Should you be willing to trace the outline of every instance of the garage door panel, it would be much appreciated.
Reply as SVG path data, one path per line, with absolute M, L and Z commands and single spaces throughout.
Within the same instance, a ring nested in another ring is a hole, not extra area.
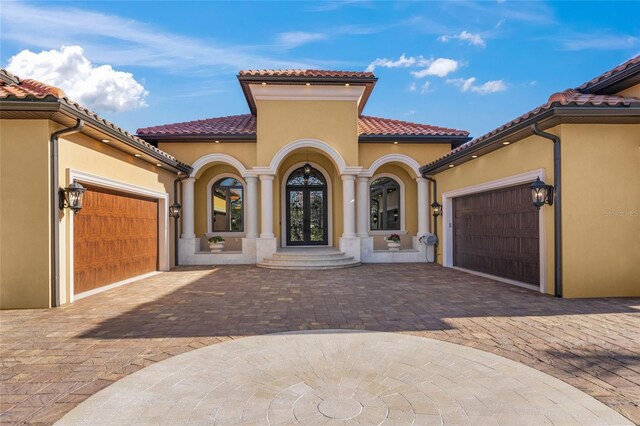
M 156 200 L 149 200 L 90 187 L 85 195 L 84 206 L 80 213 L 74 217 L 74 292 L 79 293 L 149 272 L 157 270 L 158 256 L 158 206 Z
M 535 285 L 539 285 L 539 223 L 538 212 L 532 205 L 529 184 L 459 197 L 453 200 L 454 265 L 468 269 Z

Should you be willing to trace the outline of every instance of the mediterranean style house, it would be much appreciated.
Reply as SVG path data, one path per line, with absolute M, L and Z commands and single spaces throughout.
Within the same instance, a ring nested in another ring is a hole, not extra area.
M 375 262 L 436 262 L 560 297 L 640 296 L 640 217 L 640 58 L 635 58 L 584 85 L 552 96 L 548 103 L 471 142 L 466 131 L 363 115 L 364 109 L 378 79 L 372 73 L 310 70 L 241 71 L 237 77 L 249 108 L 248 114 L 147 127 L 132 135 L 67 98 L 60 89 L 0 71 L 1 270 L 0 305 L 3 309 L 56 307 L 179 265 L 254 264 L 263 267 L 328 269 Z M 220 253 L 211 252 L 208 239 L 217 236 L 226 240 Z M 392 234 L 400 236 L 399 250 L 388 250 L 386 239 Z

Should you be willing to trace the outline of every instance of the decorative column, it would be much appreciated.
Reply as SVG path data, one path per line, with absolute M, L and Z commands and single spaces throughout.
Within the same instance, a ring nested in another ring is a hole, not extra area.
M 352 238 L 356 236 L 355 231 L 355 181 L 356 177 L 353 175 L 345 175 L 347 174 L 341 176 L 343 184 L 343 238 Z
M 368 237 L 368 199 L 369 189 L 368 178 L 363 176 L 357 176 L 357 202 L 356 206 L 357 212 L 356 228 L 358 237 Z
M 428 192 L 428 184 L 427 180 L 421 177 L 416 178 L 417 186 L 417 195 L 418 232 L 417 234 L 419 237 L 426 234 L 429 230 L 429 225 Z
M 246 238 L 258 238 L 258 198 L 257 193 L 258 189 L 257 185 L 258 179 L 256 176 L 247 176 L 245 178 L 247 186 L 246 203 L 245 207 L 247 211 Z
M 261 229 L 260 238 L 274 238 L 273 227 L 273 185 L 274 175 L 263 174 L 259 176 L 261 187 Z
M 187 239 L 195 239 L 194 226 L 194 186 L 195 178 L 193 177 L 182 180 L 182 230 L 183 232 L 181 237 Z

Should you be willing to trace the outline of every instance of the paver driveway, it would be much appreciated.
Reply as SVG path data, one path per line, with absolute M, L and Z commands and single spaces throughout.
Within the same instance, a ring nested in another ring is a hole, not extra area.
M 2 371 L 1 412 L 0 422 L 52 423 L 89 396 L 120 378 L 160 360 L 203 346 L 244 336 L 305 329 L 359 329 L 400 332 L 458 343 L 501 355 L 555 376 L 602 401 L 635 422 L 640 424 L 640 299 L 611 299 L 573 300 L 559 299 L 434 265 L 369 265 L 337 271 L 274 271 L 245 266 L 231 266 L 208 268 L 183 268 L 81 300 L 72 305 L 52 310 L 5 311 L 0 314 Z

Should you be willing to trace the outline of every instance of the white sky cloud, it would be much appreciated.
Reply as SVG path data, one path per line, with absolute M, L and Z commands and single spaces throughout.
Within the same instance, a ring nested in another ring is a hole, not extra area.
M 474 46 L 485 47 L 486 43 L 480 34 L 474 34 L 469 32 L 465 30 L 460 33 L 460 34 L 448 36 L 444 34 L 437 39 L 442 42 L 447 42 L 452 39 L 456 39 Z
M 428 92 L 429 92 L 431 84 L 429 81 L 426 81 L 421 87 L 421 93 L 424 94 Z
M 630 35 L 623 35 L 592 33 L 586 33 L 584 34 L 573 34 L 565 37 L 561 37 L 559 40 L 564 50 L 575 51 L 585 50 L 589 49 L 594 50 L 622 50 L 632 48 L 640 44 L 640 39 Z
M 408 90 L 411 92 L 413 92 L 417 91 L 417 86 L 415 82 L 412 82 L 409 86 Z
M 488 94 L 507 90 L 507 86 L 503 80 L 494 80 L 488 81 L 480 85 L 476 85 L 475 83 L 477 79 L 475 77 L 471 77 L 467 79 L 460 78 L 456 79 L 448 79 L 446 82 L 453 85 L 459 87 L 462 92 L 470 91 L 481 94 Z
M 398 60 L 394 61 L 389 59 L 383 58 L 378 58 L 373 61 L 369 65 L 366 69 L 369 73 L 374 71 L 376 67 L 394 68 L 403 67 L 410 67 L 417 63 L 415 57 L 408 57 L 403 53 Z
M 41 49 L 56 49 L 63 45 L 76 45 L 81 39 L 83 49 L 94 61 L 113 65 L 138 66 L 169 69 L 175 72 L 182 72 L 186 70 L 206 70 L 209 74 L 219 67 L 233 70 L 263 68 L 311 68 L 319 64 L 264 56 L 264 47 L 227 44 L 221 43 L 214 39 L 198 38 L 165 31 L 155 26 L 131 19 L 109 14 L 85 10 L 74 7 L 45 4 L 34 5 L 22 2 L 3 2 L 0 17 L 3 41 L 8 40 L 14 41 L 24 46 L 31 46 Z M 67 25 L 60 24 L 68 21 L 73 16 L 73 22 Z
M 425 68 L 419 71 L 414 71 L 410 73 L 417 78 L 422 78 L 428 76 L 433 76 L 444 77 L 458 69 L 461 64 L 457 61 L 452 59 L 444 58 L 440 58 L 433 60 L 425 60 L 424 62 Z
M 114 70 L 110 65 L 94 66 L 84 55 L 83 49 L 79 46 L 64 46 L 59 50 L 52 50 L 35 53 L 25 49 L 10 59 L 7 69 L 22 78 L 31 78 L 60 88 L 65 91 L 68 97 L 93 110 L 109 112 L 120 112 L 147 106 L 145 99 L 148 93 L 141 84 L 136 81 L 131 73 Z
M 293 31 L 295 32 L 287 32 L 278 34 L 277 39 L 282 46 L 286 48 L 294 48 L 309 43 L 323 40 L 327 38 L 327 34 L 315 32 Z

